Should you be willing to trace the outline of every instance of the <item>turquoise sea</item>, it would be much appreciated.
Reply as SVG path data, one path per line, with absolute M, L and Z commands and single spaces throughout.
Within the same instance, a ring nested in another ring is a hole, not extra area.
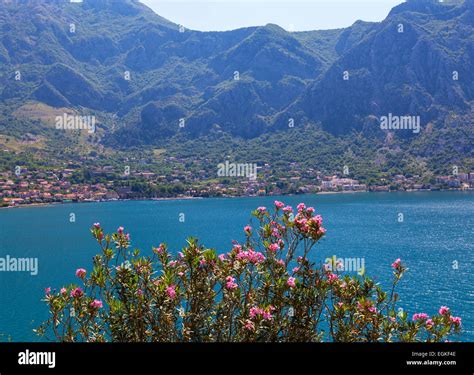
M 196 236 L 207 246 L 222 252 L 230 250 L 232 240 L 243 240 L 243 226 L 249 222 L 251 211 L 259 206 L 272 207 L 274 199 L 293 205 L 303 202 L 314 207 L 323 217 L 327 235 L 312 255 L 319 261 L 332 256 L 364 259 L 367 275 L 377 278 L 383 285 L 388 286 L 392 272 L 390 265 L 398 257 L 410 268 L 408 273 L 399 286 L 401 305 L 411 314 L 417 312 L 436 313 L 441 305 L 449 306 L 454 314 L 461 316 L 464 328 L 462 335 L 453 339 L 474 342 L 474 192 L 418 192 L 414 193 L 371 193 L 248 198 L 159 201 L 131 201 L 73 204 L 0 210 L 0 257 L 35 257 L 39 259 L 39 271 L 37 276 L 15 272 L 0 272 L 0 341 L 39 341 L 32 331 L 47 315 L 47 309 L 41 301 L 45 287 L 59 288 L 63 285 L 75 281 L 74 271 L 80 267 L 89 268 L 92 256 L 99 251 L 88 230 L 94 222 L 99 222 L 109 232 L 122 225 L 131 233 L 132 245 L 150 253 L 151 247 L 166 241 L 174 251 L 179 251 L 189 236 Z M 71 213 L 75 215 L 75 222 L 70 222 Z M 403 222 L 399 222 L 399 214 L 403 214 Z

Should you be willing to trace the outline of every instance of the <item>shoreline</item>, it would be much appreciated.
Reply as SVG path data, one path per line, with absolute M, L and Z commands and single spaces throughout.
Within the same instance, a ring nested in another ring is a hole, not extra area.
M 70 204 L 81 204 L 104 203 L 115 202 L 138 201 L 171 201 L 184 200 L 207 199 L 203 197 L 171 197 L 169 198 L 149 198 L 127 199 L 117 199 L 103 200 L 93 201 L 89 200 L 77 201 L 50 202 L 40 203 L 33 203 L 10 206 L 0 207 L 0 210 L 5 209 L 28 208 L 35 207 L 39 208 L 41 207 L 56 206 Z
M 172 201 L 189 200 L 212 199 L 224 199 L 247 198 L 272 197 L 272 195 L 254 196 L 256 195 L 241 195 L 237 196 L 201 197 L 177 197 L 155 198 L 122 199 L 101 200 L 95 201 L 78 201 L 56 202 L 33 203 L 11 206 L 0 207 L 0 210 L 5 209 L 37 208 L 70 204 L 103 203 L 113 202 L 140 201 L 146 202 L 153 201 Z M 406 193 L 441 192 L 474 192 L 474 189 L 441 189 L 437 190 L 424 189 L 420 190 L 408 190 L 386 191 L 328 191 L 311 193 L 297 194 L 286 194 L 274 195 L 274 197 L 296 196 L 317 195 L 336 195 L 343 194 L 378 193 Z

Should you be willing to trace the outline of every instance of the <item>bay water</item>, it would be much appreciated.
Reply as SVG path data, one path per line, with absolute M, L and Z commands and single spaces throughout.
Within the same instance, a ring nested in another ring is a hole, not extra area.
M 122 225 L 131 234 L 132 246 L 141 249 L 144 254 L 151 254 L 151 247 L 165 241 L 173 252 L 180 251 L 189 236 L 197 237 L 205 246 L 215 248 L 220 253 L 230 251 L 233 240 L 241 241 L 244 237 L 243 227 L 252 222 L 250 212 L 260 206 L 273 207 L 273 201 L 277 199 L 294 206 L 301 202 L 315 207 L 317 213 L 322 215 L 327 234 L 311 254 L 313 259 L 322 262 L 331 257 L 364 260 L 366 275 L 377 279 L 385 288 L 389 288 L 392 275 L 391 262 L 400 257 L 409 270 L 399 285 L 400 304 L 410 315 L 417 312 L 436 313 L 441 305 L 449 306 L 454 314 L 463 318 L 463 333 L 454 340 L 474 342 L 474 192 L 414 192 L 410 193 L 371 193 L 207 199 L 152 201 L 124 201 L 70 204 L 0 210 L 0 257 L 38 258 L 38 275 L 16 272 L 0 272 L 0 341 L 39 341 L 32 330 L 48 317 L 47 307 L 41 302 L 46 287 L 57 289 L 77 280 L 74 274 L 77 268 L 90 269 L 92 258 L 99 250 L 89 230 L 93 223 L 100 222 L 106 232 L 111 232 Z

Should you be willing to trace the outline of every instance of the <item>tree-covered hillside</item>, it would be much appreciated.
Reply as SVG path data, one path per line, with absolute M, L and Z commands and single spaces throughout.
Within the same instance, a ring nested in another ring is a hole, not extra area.
M 407 172 L 420 168 L 428 175 L 449 172 L 454 164 L 469 172 L 473 165 L 473 114 L 474 0 L 440 2 L 428 0 L 413 0 L 395 7 L 382 23 L 357 22 L 347 29 L 291 33 L 274 24 L 225 32 L 196 32 L 166 20 L 136 0 L 84 0 L 82 4 L 62 0 L 0 1 L 0 160 L 2 169 L 11 170 L 12 165 L 66 165 L 78 160 L 92 164 L 120 163 L 130 155 L 159 152 L 160 157 L 148 158 L 148 162 L 165 171 L 170 157 L 203 160 L 213 167 L 225 158 L 280 165 L 283 174 L 287 163 L 295 162 L 306 168 L 313 166 L 329 173 L 350 162 L 355 177 L 380 176 L 389 171 Z M 65 113 L 78 116 L 94 116 L 98 124 L 94 132 L 62 131 L 55 128 L 55 119 Z M 391 115 L 419 118 L 420 132 L 395 129 L 381 129 L 381 117 Z

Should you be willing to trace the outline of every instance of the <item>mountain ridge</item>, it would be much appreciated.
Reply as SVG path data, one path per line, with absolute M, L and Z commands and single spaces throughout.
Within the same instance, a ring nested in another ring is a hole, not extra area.
M 152 10 L 137 1 L 87 0 L 82 4 L 72 4 L 66 1 L 23 0 L 14 3 L 2 0 L 0 10 L 0 62 L 6 66 L 0 73 L 0 97 L 4 103 L 2 111 L 9 116 L 29 101 L 96 114 L 104 131 L 94 137 L 94 141 L 108 147 L 125 149 L 138 146 L 158 146 L 168 139 L 183 137 L 190 139 L 227 134 L 247 140 L 297 127 L 313 126 L 337 136 L 347 136 L 355 132 L 382 140 L 392 133 L 395 138 L 412 142 L 413 134 L 381 130 L 379 125 L 380 117 L 388 114 L 421 116 L 423 128 L 445 129 L 452 113 L 471 119 L 474 90 L 471 72 L 473 67 L 473 0 L 468 0 L 458 4 L 440 4 L 425 0 L 410 1 L 394 8 L 384 21 L 375 23 L 358 21 L 348 28 L 290 33 L 274 24 L 222 32 L 204 32 L 188 30 L 155 14 Z M 18 70 L 23 74 L 18 82 L 12 78 Z M 453 71 L 458 72 L 459 80 L 453 80 Z

